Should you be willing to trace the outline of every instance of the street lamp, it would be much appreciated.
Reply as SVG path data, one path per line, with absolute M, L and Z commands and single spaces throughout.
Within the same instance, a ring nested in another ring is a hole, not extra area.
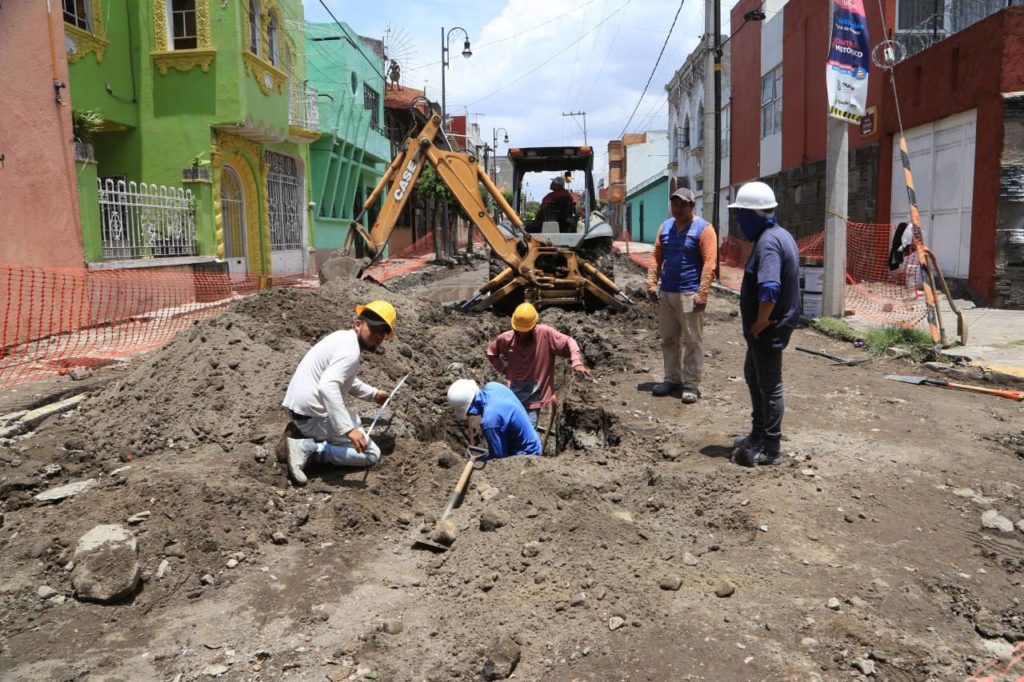
M 492 128 L 492 149 L 494 156 L 492 167 L 494 170 L 492 174 L 492 180 L 496 182 L 496 172 L 498 155 L 497 152 L 497 147 L 498 143 L 497 136 L 498 131 L 502 131 L 504 134 L 503 142 L 508 145 L 509 139 L 507 129 L 501 127 L 497 128 Z
M 446 32 L 443 26 L 441 30 L 442 42 L 442 58 L 441 62 L 442 68 L 441 95 L 442 130 L 447 134 L 446 93 L 446 71 L 449 66 L 448 55 L 451 34 L 456 31 L 461 31 L 465 38 L 462 54 L 465 58 L 470 58 L 472 54 L 468 33 L 463 27 L 455 27 Z M 448 243 L 451 238 L 449 227 L 448 205 L 445 201 L 443 216 L 443 229 L 444 235 L 440 241 L 450 248 L 445 250 L 451 251 L 454 244 Z M 435 238 L 435 256 L 441 256 L 441 247 Z
M 456 31 L 461 31 L 465 38 L 462 53 L 463 57 L 470 58 L 472 54 L 468 33 L 463 27 L 455 27 L 451 29 L 446 33 L 443 26 L 441 30 L 442 40 L 442 77 L 441 94 L 442 124 L 445 128 L 447 124 L 446 111 L 446 70 L 449 66 L 448 58 L 450 41 L 451 34 Z

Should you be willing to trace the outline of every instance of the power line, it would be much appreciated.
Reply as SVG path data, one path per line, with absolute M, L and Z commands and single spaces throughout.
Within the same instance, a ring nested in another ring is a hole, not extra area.
M 621 138 L 625 133 L 637 112 L 651 82 L 662 57 L 677 21 L 679 15 L 684 4 L 685 0 L 681 0 L 678 8 L 670 28 L 654 66 L 635 107 L 618 138 Z

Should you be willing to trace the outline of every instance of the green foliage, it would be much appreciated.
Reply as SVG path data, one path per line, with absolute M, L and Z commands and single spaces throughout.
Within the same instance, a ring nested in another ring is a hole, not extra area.
M 97 110 L 72 110 L 72 116 L 73 136 L 77 140 L 83 143 L 91 143 L 95 134 L 102 130 L 105 120 L 102 114 Z
M 915 362 L 923 362 L 932 359 L 934 355 L 933 344 L 930 334 L 919 329 L 892 327 L 873 327 L 864 334 L 864 340 L 868 351 L 873 355 L 883 355 L 888 347 L 896 347 L 909 352 L 909 358 Z
M 829 317 L 822 317 L 812 321 L 811 326 L 818 331 L 830 337 L 851 342 L 863 339 L 863 336 L 855 330 L 847 323 L 841 319 Z
M 433 203 L 442 205 L 445 203 L 456 204 L 455 197 L 448 188 L 441 180 L 435 169 L 428 166 L 422 172 L 416 184 L 416 189 L 422 198 Z

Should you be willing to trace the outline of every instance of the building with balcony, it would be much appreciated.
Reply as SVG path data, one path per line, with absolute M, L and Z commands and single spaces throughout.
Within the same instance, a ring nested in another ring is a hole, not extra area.
M 306 89 L 302 37 L 302 4 L 300 0 L 241 0 L 227 4 L 202 0 L 67 0 L 51 4 L 63 34 L 56 46 L 66 58 L 67 91 L 57 91 L 69 105 L 74 125 L 76 167 L 70 170 L 76 180 L 82 260 L 88 269 L 160 268 L 176 270 L 211 269 L 265 276 L 309 271 L 308 145 L 319 137 L 316 96 Z M 3 9 L 18 18 L 38 14 L 30 2 Z M 38 235 L 46 226 L 27 222 L 23 227 L 46 250 Z M 72 145 L 71 137 L 65 133 L 46 142 L 62 148 Z
M 624 222 L 632 240 L 649 243 L 655 240 L 660 225 L 669 216 L 669 178 L 667 166 L 669 147 L 669 136 L 666 130 L 625 135 L 623 140 L 625 150 L 625 189 Z
M 320 106 L 319 137 L 310 147 L 313 205 L 313 242 L 316 263 L 320 264 L 344 243 L 350 224 L 360 213 L 366 199 L 379 181 L 391 158 L 391 148 L 386 133 L 384 113 L 384 94 L 385 88 L 383 46 L 380 41 L 360 36 L 346 24 L 328 23 L 306 23 L 305 46 L 309 83 L 318 93 Z M 370 227 L 376 214 L 376 206 L 360 219 L 365 226 Z

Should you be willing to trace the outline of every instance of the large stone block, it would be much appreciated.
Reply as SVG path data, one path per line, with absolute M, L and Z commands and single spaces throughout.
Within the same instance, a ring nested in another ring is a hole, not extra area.
M 73 556 L 74 566 L 71 578 L 77 599 L 107 603 L 121 601 L 131 596 L 139 585 L 141 573 L 138 557 L 136 539 L 128 529 L 120 525 L 110 524 L 96 526 L 79 539 Z

